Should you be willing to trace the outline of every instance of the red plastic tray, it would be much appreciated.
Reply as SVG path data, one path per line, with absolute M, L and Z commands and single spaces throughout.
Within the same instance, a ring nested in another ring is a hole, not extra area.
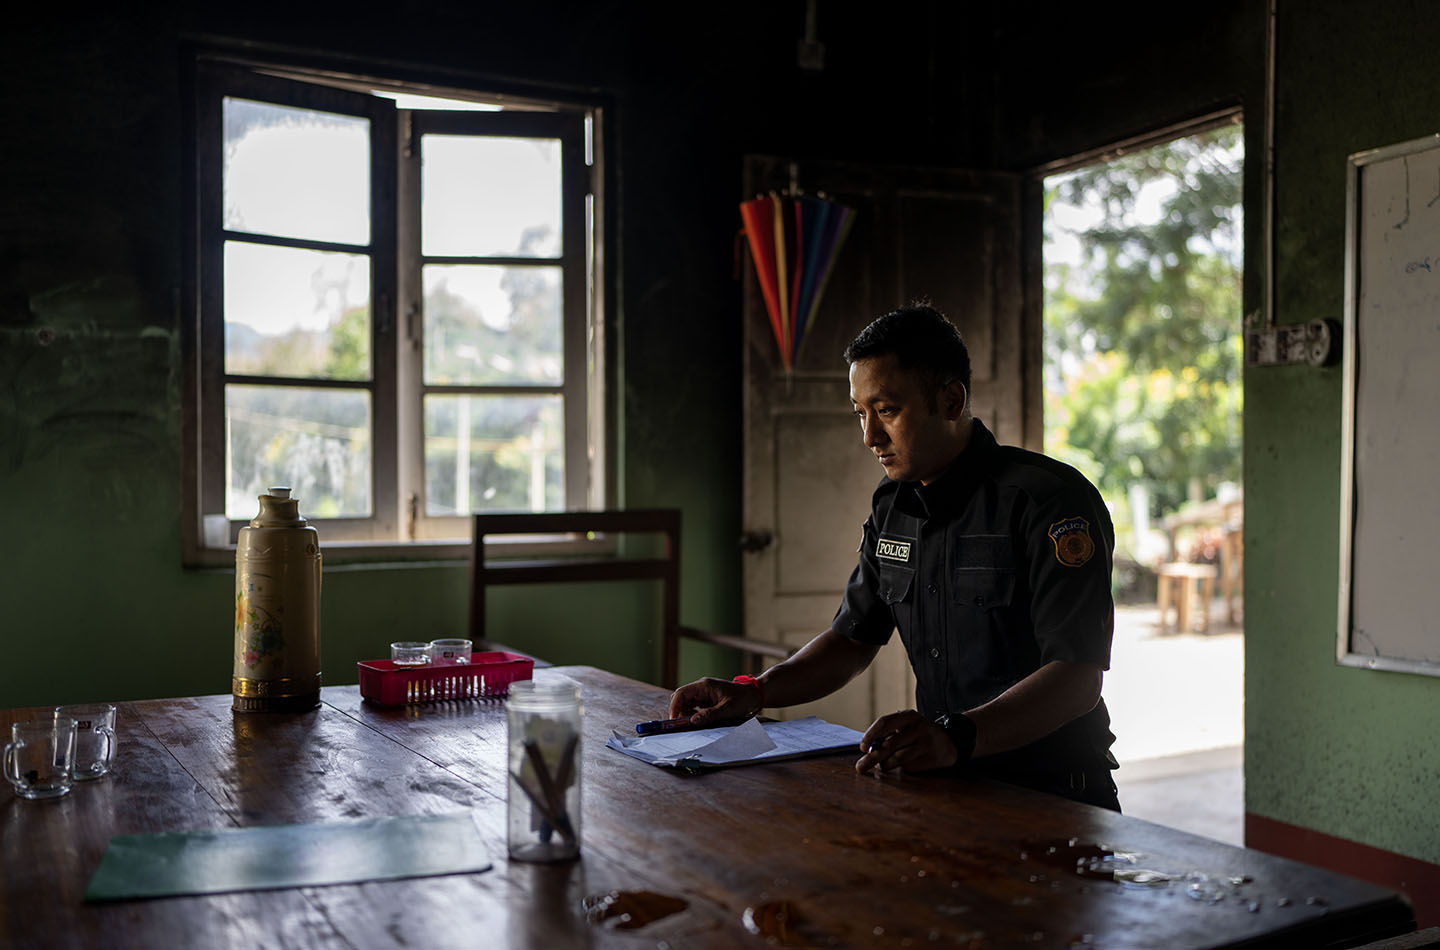
M 502 651 L 473 653 L 469 664 L 447 665 L 397 666 L 389 659 L 357 662 L 360 691 L 363 698 L 384 705 L 400 705 L 464 699 L 481 699 L 507 696 L 511 682 L 532 679 L 534 661 L 530 657 Z

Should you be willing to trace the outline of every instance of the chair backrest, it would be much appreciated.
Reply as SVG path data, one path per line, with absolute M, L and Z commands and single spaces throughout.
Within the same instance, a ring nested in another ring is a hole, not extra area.
M 645 509 L 547 513 L 483 514 L 474 515 L 474 538 L 471 555 L 470 637 L 478 642 L 485 640 L 485 615 L 486 587 L 495 584 L 521 584 L 654 579 L 661 582 L 663 591 L 661 685 L 674 689 L 678 670 L 680 534 L 681 514 L 678 509 Z M 657 558 L 622 558 L 617 555 L 560 557 L 537 560 L 511 560 L 487 562 L 484 549 L 485 537 L 494 535 L 565 534 L 585 535 L 591 533 L 647 533 L 664 535 L 664 555 Z

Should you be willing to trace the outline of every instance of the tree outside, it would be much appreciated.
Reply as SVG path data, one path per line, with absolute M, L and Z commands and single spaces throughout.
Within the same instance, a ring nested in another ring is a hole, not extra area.
M 1150 560 L 1150 546 L 1135 523 L 1171 515 L 1185 506 L 1234 491 L 1241 482 L 1242 356 L 1242 133 L 1235 123 L 1045 180 L 1045 451 L 1076 466 L 1097 484 L 1111 507 L 1117 530 L 1117 582 L 1122 588 L 1135 583 L 1135 563 Z

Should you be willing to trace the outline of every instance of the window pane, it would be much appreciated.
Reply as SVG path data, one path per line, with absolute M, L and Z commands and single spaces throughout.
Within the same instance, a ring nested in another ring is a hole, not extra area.
M 487 137 L 429 134 L 422 136 L 422 253 L 428 256 L 560 257 L 562 245 L 561 218 L 561 151 L 558 139 Z
M 425 265 L 424 378 L 427 384 L 473 385 L 518 383 L 561 384 L 563 377 L 563 346 L 560 266 Z
M 223 153 L 224 225 L 227 229 L 279 236 L 365 245 L 370 241 L 369 201 L 370 189 L 369 119 L 226 97 L 223 103 L 224 145 Z
M 273 485 L 291 486 L 305 518 L 362 517 L 371 515 L 371 422 L 370 395 L 367 391 L 268 386 L 227 385 L 226 390 L 227 480 L 227 516 L 232 519 L 253 519 L 258 509 L 257 496 Z
M 234 374 L 365 380 L 370 378 L 370 257 L 227 241 L 224 267 L 225 371 Z
M 564 460 L 562 399 L 558 396 L 430 396 L 425 397 L 425 447 L 426 513 L 433 516 L 468 514 L 475 511 L 527 511 L 560 510 L 564 507 Z

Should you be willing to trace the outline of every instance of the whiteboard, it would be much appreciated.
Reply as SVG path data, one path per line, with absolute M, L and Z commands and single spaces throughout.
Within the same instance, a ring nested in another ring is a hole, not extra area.
M 1440 470 L 1440 134 L 1350 156 L 1348 164 L 1345 298 L 1340 601 L 1337 658 L 1343 665 L 1440 675 L 1440 503 L 1434 487 Z

